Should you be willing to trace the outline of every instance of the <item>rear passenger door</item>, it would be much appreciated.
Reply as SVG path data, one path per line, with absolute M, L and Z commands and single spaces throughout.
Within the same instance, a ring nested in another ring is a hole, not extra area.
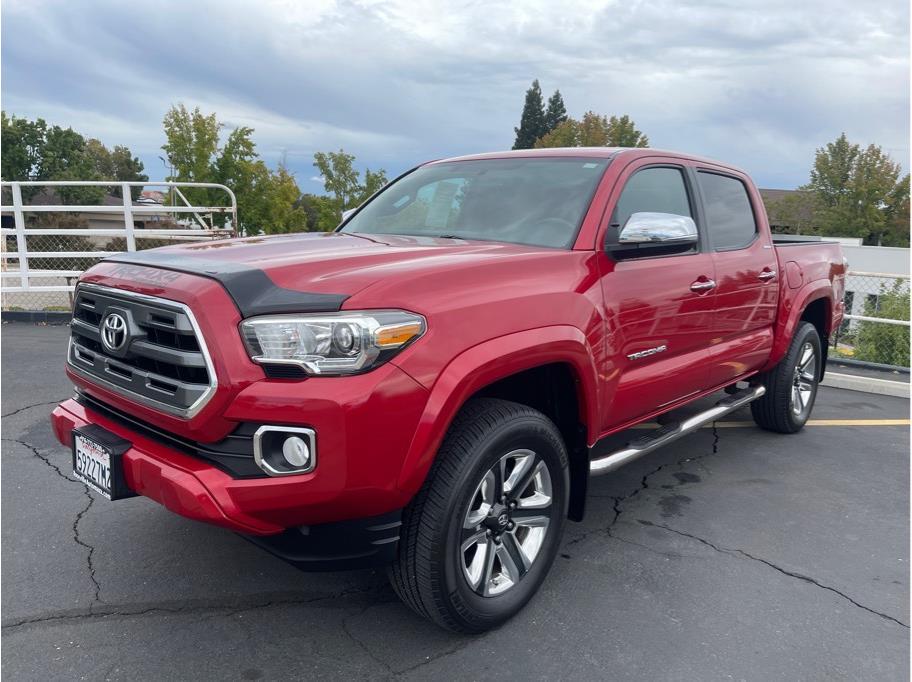
M 620 256 L 614 249 L 619 231 L 633 213 L 655 212 L 692 217 L 699 225 L 695 189 L 688 168 L 677 159 L 664 163 L 643 159 L 626 168 L 619 179 L 620 193 L 609 208 L 602 283 L 607 329 L 607 365 L 603 370 L 609 389 L 614 388 L 614 396 L 608 396 L 604 427 L 616 426 L 668 406 L 708 387 L 706 356 L 710 343 L 714 294 L 711 283 L 714 278 L 713 263 L 702 232 L 698 244 L 680 251 L 658 255 L 653 251 Z
M 718 385 L 731 381 L 761 366 L 767 359 L 771 350 L 778 297 L 779 276 L 777 259 L 769 232 L 760 230 L 762 206 L 750 190 L 745 178 L 713 169 L 698 168 L 695 173 L 702 202 L 703 221 L 706 227 L 716 275 L 715 305 L 716 311 L 713 317 L 713 345 L 710 355 L 710 383 Z

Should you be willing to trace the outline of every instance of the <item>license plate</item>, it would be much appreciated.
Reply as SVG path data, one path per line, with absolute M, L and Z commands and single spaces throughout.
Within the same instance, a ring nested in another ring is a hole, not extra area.
M 94 425 L 73 431 L 73 472 L 75 477 L 108 499 L 115 500 L 136 495 L 127 486 L 124 479 L 122 456 L 130 447 L 130 443 L 109 432 Z

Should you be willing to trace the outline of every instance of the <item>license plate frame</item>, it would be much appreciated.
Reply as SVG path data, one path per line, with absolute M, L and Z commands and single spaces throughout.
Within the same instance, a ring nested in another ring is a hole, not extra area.
M 114 501 L 136 496 L 135 492 L 128 487 L 124 476 L 123 457 L 132 444 L 128 441 L 96 425 L 92 424 L 74 429 L 72 433 L 72 456 L 73 476 L 90 488 L 109 500 Z

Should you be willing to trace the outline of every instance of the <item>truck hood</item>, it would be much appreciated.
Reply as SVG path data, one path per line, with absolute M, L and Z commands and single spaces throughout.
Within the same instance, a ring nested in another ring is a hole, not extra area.
M 223 240 L 168 247 L 116 256 L 106 260 L 169 270 L 194 273 L 221 281 L 233 296 L 244 314 L 290 311 L 301 299 L 292 295 L 298 292 L 313 294 L 312 310 L 338 309 L 346 299 L 380 281 L 385 289 L 433 274 L 468 269 L 482 273 L 507 261 L 526 260 L 553 260 L 569 253 L 563 250 L 503 243 L 438 238 L 342 233 L 307 233 Z M 275 294 L 284 295 L 287 306 L 273 305 L 278 299 Z M 254 300 L 250 309 L 246 310 L 242 299 Z M 262 294 L 251 295 L 251 289 L 261 290 Z M 266 295 L 270 286 L 278 291 Z M 264 299 L 271 303 L 263 307 Z

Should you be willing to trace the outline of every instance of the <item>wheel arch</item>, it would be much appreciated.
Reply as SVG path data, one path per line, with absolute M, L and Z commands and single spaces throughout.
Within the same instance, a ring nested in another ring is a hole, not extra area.
M 582 518 L 588 475 L 588 446 L 598 429 L 598 385 L 592 350 L 582 332 L 574 327 L 561 325 L 524 331 L 497 338 L 469 349 L 458 356 L 443 370 L 431 390 L 428 402 L 400 471 L 399 488 L 410 495 L 415 495 L 428 474 L 439 446 L 457 413 L 471 399 L 477 397 L 497 397 L 533 407 L 552 419 L 561 432 L 568 450 L 571 477 L 570 518 Z
M 797 291 L 792 299 L 783 301 L 780 305 L 780 318 L 776 323 L 775 338 L 769 362 L 763 367 L 763 371 L 770 369 L 779 363 L 786 354 L 799 323 L 806 321 L 814 325 L 820 335 L 823 358 L 821 364 L 821 380 L 824 372 L 829 336 L 832 331 L 834 303 L 833 289 L 829 280 L 818 280 L 809 283 Z

